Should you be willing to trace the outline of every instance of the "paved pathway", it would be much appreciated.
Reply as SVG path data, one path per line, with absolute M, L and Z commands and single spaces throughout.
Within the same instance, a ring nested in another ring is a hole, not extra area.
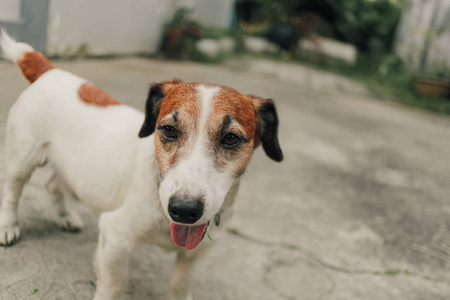
M 245 56 L 239 58 L 231 59 L 226 62 L 227 66 L 237 71 L 243 71 L 260 74 L 269 78 L 280 81 L 306 87 L 331 95 L 340 95 L 353 94 L 367 96 L 373 94 L 363 84 L 350 79 L 341 75 L 308 67 L 298 63 L 281 62 L 272 60 L 261 59 Z
M 258 75 L 256 71 L 235 71 L 217 66 L 130 58 L 113 60 L 91 60 L 56 62 L 58 66 L 90 79 L 118 99 L 142 110 L 149 83 L 174 78 L 190 81 L 216 82 L 232 86 L 242 92 L 273 98 L 277 101 L 281 121 L 280 138 L 286 161 L 280 164 L 268 160 L 261 150 L 257 150 L 241 185 L 234 220 L 224 237 L 196 270 L 194 296 L 198 299 L 230 300 L 383 299 L 449 299 L 450 289 L 450 119 L 369 98 L 362 93 L 330 93 L 321 87 L 322 76 L 315 77 L 314 83 L 282 81 L 277 78 Z M 72 234 L 59 231 L 51 221 L 47 196 L 41 184 L 49 173 L 44 169 L 36 172 L 24 193 L 19 210 L 22 233 L 21 241 L 12 248 L 0 248 L 0 299 L 90 299 L 94 291 L 95 278 L 91 262 L 97 239 L 96 217 L 83 205 L 76 205 L 87 226 L 81 234 Z M 131 279 L 125 299 L 165 299 L 174 256 L 152 246 L 145 246 L 135 253 L 131 262 Z M 7 111 L 26 84 L 13 65 L 0 61 L 0 157 L 4 155 L 4 129 Z M 4 177 L 4 161 L 0 159 L 0 185 Z

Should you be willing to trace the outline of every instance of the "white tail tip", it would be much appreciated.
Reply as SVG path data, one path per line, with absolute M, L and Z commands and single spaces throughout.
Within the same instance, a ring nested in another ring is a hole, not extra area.
M 2 55 L 4 58 L 14 62 L 16 62 L 23 57 L 23 54 L 27 52 L 34 51 L 34 50 L 30 45 L 23 43 L 19 43 L 14 40 L 3 28 L 1 28 L 0 43 L 0 47 L 2 51 Z

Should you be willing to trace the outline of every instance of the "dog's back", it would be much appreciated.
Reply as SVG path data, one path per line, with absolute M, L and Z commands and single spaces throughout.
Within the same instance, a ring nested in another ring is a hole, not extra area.
M 120 204 L 118 199 L 122 189 L 118 184 L 122 178 L 131 172 L 129 160 L 135 157 L 136 146 L 140 141 L 138 133 L 144 118 L 143 114 L 133 108 L 122 104 L 86 80 L 71 73 L 57 68 L 42 54 L 36 51 L 29 45 L 15 41 L 2 29 L 0 44 L 4 57 L 16 63 L 20 68 L 24 76 L 31 84 L 20 96 L 11 109 L 8 117 L 6 139 L 6 154 L 10 171 L 16 177 L 27 179 L 31 170 L 47 159 L 64 181 L 71 183 L 70 189 L 80 198 L 89 202 L 90 206 L 99 211 L 108 210 Z M 108 180 L 101 180 L 105 173 L 108 168 Z M 115 163 L 111 164 L 112 159 Z

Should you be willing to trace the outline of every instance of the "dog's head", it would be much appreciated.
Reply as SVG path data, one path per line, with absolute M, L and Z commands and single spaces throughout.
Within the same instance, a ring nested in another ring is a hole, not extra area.
M 176 80 L 172 80 L 152 85 L 147 99 L 145 120 L 138 137 L 146 137 L 155 132 L 156 157 L 159 164 L 161 177 L 159 192 L 162 208 L 171 222 L 172 238 L 175 243 L 188 249 L 193 249 L 199 244 L 209 223 L 221 209 L 226 201 L 227 195 L 235 182 L 244 172 L 254 149 L 261 143 L 266 154 L 275 161 L 280 161 L 284 158 L 277 137 L 278 120 L 274 103 L 269 99 L 243 95 L 228 87 L 217 85 L 194 83 L 186 83 Z

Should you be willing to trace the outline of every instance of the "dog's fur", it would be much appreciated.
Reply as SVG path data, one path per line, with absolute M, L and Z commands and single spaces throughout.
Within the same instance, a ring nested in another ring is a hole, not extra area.
M 21 95 L 10 111 L 7 124 L 6 141 L 6 176 L 0 212 L 0 245 L 12 245 L 19 237 L 17 211 L 18 203 L 23 187 L 36 167 L 47 162 L 55 170 L 47 186 L 55 211 L 56 222 L 62 229 L 77 231 L 82 229 L 83 223 L 66 198 L 70 196 L 80 200 L 101 214 L 99 222 L 100 234 L 95 260 L 97 275 L 97 287 L 94 300 L 119 299 L 127 281 L 127 271 L 130 252 L 138 245 L 144 243 L 156 244 L 168 250 L 179 251 L 174 273 L 171 279 L 169 299 L 191 299 L 189 280 L 192 265 L 199 254 L 213 242 L 199 242 L 207 232 L 217 238 L 217 233 L 231 215 L 231 209 L 239 184 L 239 179 L 245 170 L 254 149 L 261 143 L 268 156 L 277 161 L 283 158 L 277 136 L 278 119 L 273 102 L 269 99 L 243 95 L 228 87 L 209 84 L 189 83 L 173 80 L 152 85 L 147 99 L 145 115 L 129 106 L 124 105 L 78 76 L 56 68 L 42 55 L 26 44 L 17 43 L 3 31 L 0 43 L 5 57 L 19 65 L 25 77 L 32 83 Z M 200 199 L 203 209 L 201 217 L 193 224 L 187 225 L 174 222 L 168 210 L 169 200 L 174 197 L 184 200 Z M 192 235 L 199 240 L 175 245 L 174 227 L 200 231 Z

